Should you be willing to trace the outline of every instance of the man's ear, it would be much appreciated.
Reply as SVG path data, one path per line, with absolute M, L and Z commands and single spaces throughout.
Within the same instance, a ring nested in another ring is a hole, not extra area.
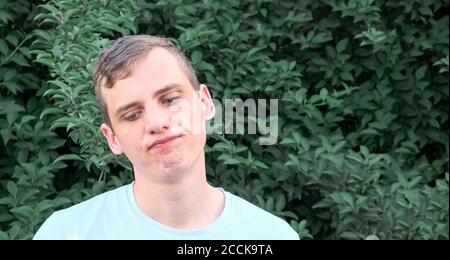
M 119 155 L 123 153 L 123 151 L 119 142 L 113 131 L 107 124 L 103 123 L 100 128 L 103 134 L 107 140 L 108 142 L 108 144 L 111 150 L 114 154 Z
M 213 118 L 215 114 L 215 109 L 214 104 L 212 100 L 211 96 L 206 85 L 202 84 L 199 87 L 199 97 L 202 104 L 202 112 L 205 117 L 206 120 L 209 120 Z

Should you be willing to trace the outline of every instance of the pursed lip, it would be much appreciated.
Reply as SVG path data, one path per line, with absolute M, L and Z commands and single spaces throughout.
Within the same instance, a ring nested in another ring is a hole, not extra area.
M 149 150 L 153 148 L 153 147 L 157 145 L 166 143 L 175 139 L 182 136 L 183 135 L 177 135 L 168 137 L 165 138 L 159 139 L 155 141 L 150 145 Z

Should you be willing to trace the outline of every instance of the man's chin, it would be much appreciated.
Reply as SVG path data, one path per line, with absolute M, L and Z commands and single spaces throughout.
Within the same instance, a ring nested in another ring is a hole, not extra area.
M 183 158 L 177 157 L 171 157 L 167 158 L 163 158 L 161 162 L 161 168 L 165 171 L 169 170 L 170 171 L 176 171 L 183 167 L 182 166 Z

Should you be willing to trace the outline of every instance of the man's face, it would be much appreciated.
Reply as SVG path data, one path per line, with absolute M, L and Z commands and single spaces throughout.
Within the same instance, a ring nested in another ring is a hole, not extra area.
M 103 133 L 107 139 L 111 150 L 116 154 L 124 153 L 133 165 L 135 171 L 163 180 L 167 174 L 181 173 L 185 170 L 191 168 L 203 155 L 203 150 L 206 139 L 205 126 L 205 121 L 213 117 L 214 109 L 211 98 L 205 85 L 200 85 L 199 94 L 195 92 L 185 73 L 181 68 L 175 56 L 163 48 L 155 48 L 149 52 L 147 56 L 136 63 L 129 76 L 116 82 L 112 89 L 102 88 L 102 94 L 107 106 L 113 130 L 104 123 L 101 127 Z

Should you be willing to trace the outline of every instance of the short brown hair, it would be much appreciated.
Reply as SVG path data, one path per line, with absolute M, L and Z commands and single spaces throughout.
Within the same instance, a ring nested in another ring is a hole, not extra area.
M 155 47 L 161 47 L 171 52 L 177 59 L 181 68 L 186 74 L 193 88 L 197 90 L 199 84 L 193 68 L 191 64 L 183 53 L 171 42 L 166 38 L 156 36 L 140 35 L 122 37 L 115 41 L 113 45 L 103 50 L 98 56 L 96 60 L 93 76 L 95 93 L 102 115 L 106 123 L 112 128 L 111 121 L 108 114 L 107 105 L 102 95 L 101 87 L 112 88 L 117 81 L 126 78 L 130 74 L 133 67 L 137 62 L 143 58 Z

